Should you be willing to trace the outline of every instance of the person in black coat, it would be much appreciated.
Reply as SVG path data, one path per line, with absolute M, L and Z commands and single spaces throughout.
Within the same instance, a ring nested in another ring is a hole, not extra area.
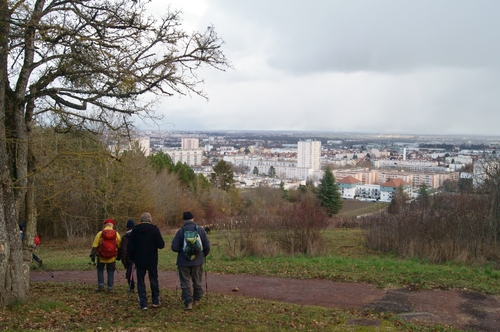
M 186 310 L 192 310 L 193 304 L 197 306 L 203 295 L 202 280 L 204 259 L 210 252 L 210 242 L 203 227 L 198 227 L 194 222 L 194 218 L 191 212 L 184 212 L 183 215 L 184 224 L 182 228 L 178 230 L 172 242 L 171 247 L 172 251 L 177 252 L 177 264 L 179 273 L 179 277 L 182 291 L 182 298 Z M 191 260 L 183 253 L 184 243 L 184 230 L 189 231 L 194 231 L 197 227 L 198 233 L 201 240 L 202 250 Z M 191 283 L 192 281 L 193 293 L 191 293 Z
M 119 256 L 124 267 L 126 271 L 126 279 L 130 290 L 133 290 L 135 285 L 133 278 L 131 278 L 133 273 L 131 264 L 130 263 L 129 255 L 127 251 L 128 250 L 128 246 L 130 235 L 135 224 L 133 220 L 131 219 L 127 221 L 126 226 L 127 232 L 122 236 L 121 241 L 121 245 L 119 249 Z
M 145 282 L 146 271 L 148 273 L 152 295 L 152 302 L 153 308 L 160 307 L 160 290 L 158 280 L 158 249 L 164 248 L 165 244 L 158 227 L 152 224 L 152 218 L 150 213 L 145 212 L 141 216 L 140 223 L 134 227 L 130 235 L 128 247 L 128 253 L 131 264 L 135 264 L 137 273 L 137 286 L 139 298 L 139 303 L 142 310 L 147 310 L 148 303 Z

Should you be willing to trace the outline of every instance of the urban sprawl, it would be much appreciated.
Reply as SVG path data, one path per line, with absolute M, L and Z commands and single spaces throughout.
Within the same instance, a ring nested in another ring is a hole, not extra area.
M 350 135 L 344 134 L 337 137 L 332 134 L 318 135 L 304 133 L 266 132 L 229 132 L 225 133 L 142 131 L 137 133 L 138 138 L 134 139 L 147 156 L 161 151 L 169 155 L 175 163 L 179 162 L 188 164 L 196 173 L 202 173 L 209 179 L 214 164 L 221 159 L 233 165 L 237 188 L 251 188 L 264 185 L 275 187 L 284 186 L 285 189 L 295 188 L 308 182 L 316 184 L 322 178 L 325 167 L 329 166 L 332 170 L 343 198 L 373 201 L 390 202 L 397 188 L 401 188 L 412 197 L 417 197 L 420 188 L 424 185 L 431 190 L 441 190 L 446 182 L 457 182 L 464 178 L 476 181 L 481 178 L 479 163 L 486 155 L 495 154 L 500 144 L 500 138 L 477 138 L 395 135 Z

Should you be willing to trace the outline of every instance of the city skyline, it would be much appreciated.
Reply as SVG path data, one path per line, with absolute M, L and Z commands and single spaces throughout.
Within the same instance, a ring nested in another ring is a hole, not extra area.
M 183 10 L 186 31 L 203 30 L 211 24 L 225 41 L 224 51 L 234 67 L 225 73 L 208 69 L 200 72 L 206 83 L 201 86 L 210 98 L 208 102 L 197 96 L 164 98 L 157 106 L 164 119 L 157 124 L 139 125 L 143 129 L 182 130 L 280 130 L 459 135 L 497 135 L 496 123 L 500 120 L 498 91 L 500 87 L 499 60 L 500 40 L 495 36 L 500 24 L 494 15 L 500 8 L 500 3 L 493 1 L 423 1 L 413 2 L 387 1 L 313 1 L 307 4 L 297 1 L 259 1 L 195 0 L 188 2 L 177 0 L 166 3 L 154 0 L 151 7 L 155 13 L 164 12 L 168 3 L 175 9 Z

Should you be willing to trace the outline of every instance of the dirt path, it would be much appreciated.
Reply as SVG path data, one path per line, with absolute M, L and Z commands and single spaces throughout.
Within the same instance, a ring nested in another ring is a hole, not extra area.
M 207 278 L 208 282 L 203 281 L 204 286 L 208 286 L 208 292 L 213 292 L 238 296 L 245 296 L 306 305 L 314 305 L 332 308 L 359 309 L 375 309 L 381 311 L 389 311 L 399 314 L 403 319 L 411 321 L 420 321 L 451 325 L 457 328 L 478 331 L 500 331 L 500 296 L 486 296 L 481 294 L 464 291 L 421 291 L 415 292 L 404 289 L 383 290 L 369 284 L 332 282 L 325 280 L 304 280 L 248 275 L 232 275 L 208 273 Z M 94 284 L 96 280 L 96 271 L 52 271 L 53 277 L 44 271 L 31 271 L 31 282 L 76 282 Z M 176 274 L 172 271 L 159 271 L 159 281 L 162 288 L 176 289 Z M 120 271 L 115 279 L 117 285 L 125 285 L 124 271 Z

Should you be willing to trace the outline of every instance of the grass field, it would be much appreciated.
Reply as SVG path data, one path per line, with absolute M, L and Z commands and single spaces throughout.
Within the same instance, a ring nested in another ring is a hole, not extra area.
M 400 321 L 393 314 L 354 310 L 329 309 L 311 306 L 302 306 L 250 298 L 210 294 L 195 316 L 189 312 L 185 312 L 173 291 L 163 290 L 164 302 L 161 309 L 144 312 L 133 310 L 127 311 L 124 296 L 126 289 L 118 287 L 115 293 L 109 294 L 89 293 L 88 285 L 43 283 L 33 285 L 29 302 L 0 309 L 0 329 L 16 331 L 35 330 L 74 330 L 155 331 L 159 330 L 184 331 L 195 329 L 222 331 L 279 331 L 294 330 L 311 331 L 316 330 L 339 331 L 457 331 L 449 327 L 416 325 Z M 294 278 L 317 278 L 347 282 L 365 282 L 388 288 L 408 287 L 414 289 L 466 289 L 491 294 L 500 294 L 500 272 L 491 266 L 467 266 L 459 264 L 431 264 L 424 261 L 399 259 L 391 255 L 368 251 L 363 245 L 363 231 L 359 229 L 329 229 L 324 234 L 328 250 L 324 255 L 316 257 L 303 256 L 270 258 L 248 257 L 228 258 L 226 245 L 229 232 L 217 231 L 211 233 L 212 252 L 207 261 L 206 271 L 230 274 L 246 273 Z M 95 267 L 88 264 L 92 237 L 70 245 L 63 242 L 47 242 L 42 245 L 39 253 L 49 270 L 91 270 Z M 160 270 L 175 270 L 175 254 L 169 250 L 173 235 L 165 235 L 166 248 L 160 251 Z M 346 326 L 346 321 L 351 318 L 375 318 L 382 321 L 382 327 L 378 328 Z M 366 208 L 366 202 L 362 208 L 346 207 L 346 211 L 357 213 Z

